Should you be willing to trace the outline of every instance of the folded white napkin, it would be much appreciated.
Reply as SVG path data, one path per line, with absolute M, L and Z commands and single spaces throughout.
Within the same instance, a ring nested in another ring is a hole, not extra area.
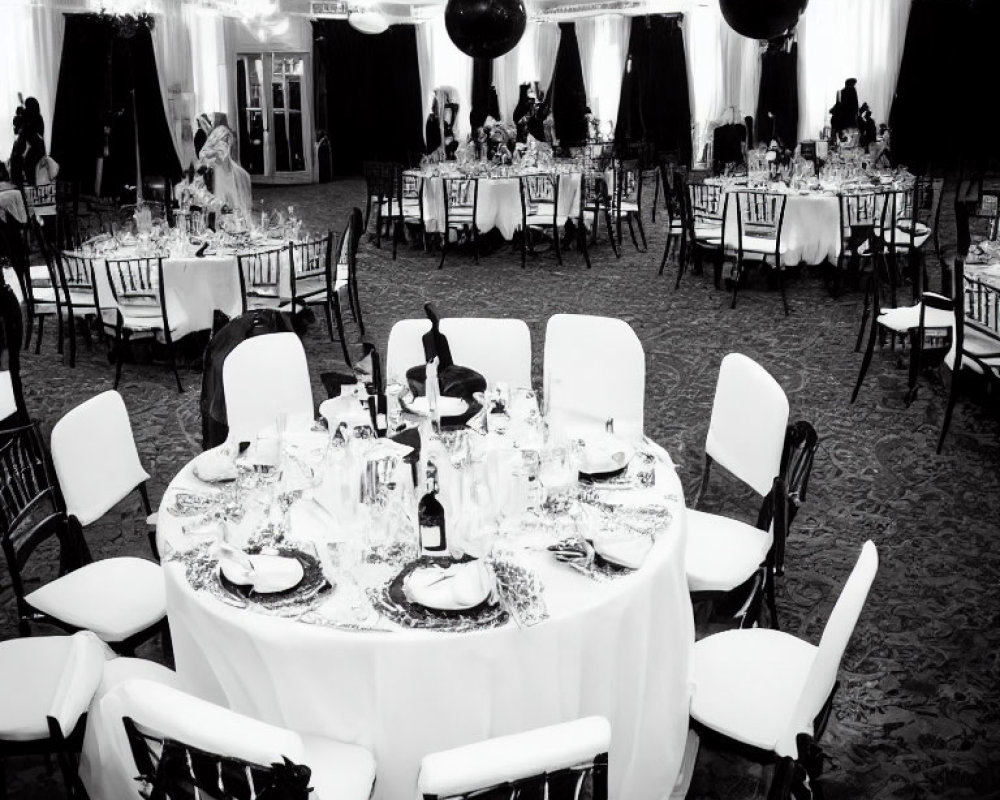
M 219 562 L 221 571 L 226 578 L 237 585 L 250 585 L 255 592 L 262 593 L 284 591 L 297 585 L 302 579 L 304 574 L 302 566 L 298 559 L 274 555 L 248 555 L 224 543 L 220 548 Z
M 653 542 L 650 537 L 638 536 L 624 538 L 620 536 L 613 537 L 598 537 L 594 539 L 593 544 L 596 551 L 608 562 L 634 570 L 642 566 L 652 546 Z
M 215 448 L 204 452 L 193 460 L 193 470 L 196 477 L 207 482 L 216 482 L 234 480 L 237 476 L 237 469 L 231 453 L 228 449 Z
M 443 610 L 460 610 L 475 607 L 487 599 L 493 591 L 495 581 L 493 575 L 483 562 L 477 559 L 472 561 L 452 565 L 446 568 L 435 566 L 415 569 L 404 581 L 403 590 L 408 600 L 429 608 Z
M 604 433 L 592 435 L 583 440 L 584 445 L 582 449 L 580 471 L 589 474 L 597 474 L 616 471 L 625 468 L 635 454 L 635 447 L 626 439 L 614 434 Z
M 340 395 L 340 396 L 328 399 L 319 405 L 319 413 L 327 421 L 330 432 L 336 432 L 341 423 L 346 423 L 349 427 L 371 425 L 371 418 L 369 412 L 362 406 L 355 395 Z

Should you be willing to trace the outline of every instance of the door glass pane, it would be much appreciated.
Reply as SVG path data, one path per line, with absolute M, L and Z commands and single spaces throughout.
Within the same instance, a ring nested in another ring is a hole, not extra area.
M 275 171 L 302 171 L 306 169 L 305 152 L 302 123 L 302 83 L 304 68 L 304 58 L 298 55 L 274 54 L 273 59 L 272 89 L 275 144 Z
M 239 56 L 237 62 L 237 99 L 239 115 L 239 147 L 240 163 L 249 173 L 259 175 L 264 173 L 264 122 L 261 89 L 263 78 L 263 56 L 252 56 Z

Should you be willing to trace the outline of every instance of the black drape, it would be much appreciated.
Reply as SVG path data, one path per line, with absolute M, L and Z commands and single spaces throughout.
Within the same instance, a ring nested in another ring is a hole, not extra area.
M 137 116 L 142 173 L 144 177 L 161 176 L 177 181 L 182 172 L 170 134 L 160 91 L 150 31 L 142 25 L 127 30 L 107 17 L 91 14 L 67 14 L 64 41 L 52 127 L 52 156 L 60 165 L 60 177 L 80 182 L 85 189 L 93 185 L 99 159 L 103 167 L 102 194 L 120 196 L 124 185 L 135 185 L 135 120 Z
M 472 87 L 471 108 L 469 114 L 470 131 L 474 131 L 482 125 L 487 116 L 491 114 L 490 110 L 493 69 L 493 60 L 488 58 L 473 58 Z
M 1000 157 L 1000 140 L 994 126 L 985 125 L 986 120 L 996 116 L 992 109 L 996 101 L 989 96 L 996 84 L 996 37 L 1000 27 L 1000 1 L 987 0 L 959 3 L 952 0 L 914 0 L 911 9 L 897 85 L 890 116 L 891 145 L 894 158 L 916 171 L 925 172 L 932 161 L 938 167 L 958 166 L 960 162 L 979 163 Z
M 585 120 L 585 112 L 587 101 L 577 38 L 574 23 L 570 22 L 560 22 L 561 36 L 557 54 L 550 96 L 556 136 L 563 145 L 576 145 L 584 142 L 587 137 L 587 128 Z
M 796 146 L 799 115 L 797 64 L 797 43 L 790 39 L 781 38 L 770 42 L 768 48 L 762 57 L 756 124 L 758 141 L 769 141 L 777 138 L 785 148 L 792 149 Z
M 364 160 L 409 161 L 411 156 L 424 151 L 422 110 L 415 27 L 411 25 L 394 25 L 380 35 L 361 34 L 343 20 L 317 20 L 313 22 L 314 56 L 317 119 L 325 121 L 332 151 L 332 170 L 334 175 L 360 174 Z
M 652 141 L 658 151 L 676 151 L 680 163 L 691 165 L 691 113 L 686 59 L 681 17 L 656 15 L 632 18 L 628 60 L 622 83 L 622 91 L 616 130 L 619 140 Z

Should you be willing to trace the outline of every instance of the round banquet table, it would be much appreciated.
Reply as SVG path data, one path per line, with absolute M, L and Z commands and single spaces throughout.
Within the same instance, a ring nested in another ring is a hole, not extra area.
M 802 193 L 790 191 L 787 196 L 781 239 L 787 249 L 782 259 L 786 267 L 802 263 L 813 265 L 819 264 L 826 260 L 836 265 L 841 246 L 839 197 L 835 194 L 810 191 Z M 737 222 L 735 203 L 729 203 L 726 224 L 729 229 L 735 231 Z
M 476 214 L 476 225 L 479 232 L 484 233 L 496 228 L 505 239 L 511 239 L 522 223 L 519 177 L 515 175 L 508 177 L 475 176 L 471 179 L 478 181 L 478 204 Z M 444 177 L 463 177 L 460 173 L 437 175 L 423 173 L 418 170 L 411 170 L 408 174 L 423 178 L 422 189 L 424 223 L 427 233 L 441 233 L 445 224 Z M 560 172 L 558 211 L 560 222 L 576 217 L 579 211 L 580 172 Z
M 689 721 L 689 660 L 695 635 L 684 566 L 686 520 L 681 483 L 664 450 L 649 442 L 651 452 L 659 454 L 655 487 L 619 492 L 622 503 L 665 503 L 672 514 L 638 572 L 609 581 L 597 581 L 556 561 L 544 550 L 526 551 L 524 556 L 542 581 L 549 618 L 531 627 L 504 626 L 458 633 L 402 628 L 382 617 L 376 629 L 353 630 L 263 614 L 234 607 L 190 586 L 182 561 L 164 561 L 168 612 L 178 677 L 185 690 L 266 722 L 371 748 L 377 760 L 376 800 L 414 797 L 420 760 L 426 753 L 589 715 L 603 715 L 611 721 L 610 797 L 632 800 L 667 798 L 681 770 Z M 162 552 L 187 547 L 180 520 L 165 510 L 175 490 L 206 490 L 188 464 L 173 480 L 161 504 L 157 534 Z M 316 537 L 316 516 L 298 515 L 299 503 L 291 509 L 291 539 Z
M 178 340 L 189 333 L 212 329 L 215 311 L 220 311 L 231 319 L 242 313 L 242 296 L 236 254 L 226 252 L 199 258 L 195 256 L 180 257 L 166 256 L 163 260 L 164 297 L 173 339 Z M 94 256 L 94 277 L 97 294 L 102 310 L 119 308 L 109 286 L 104 257 Z M 287 254 L 283 254 L 279 291 L 281 300 L 291 300 L 291 290 Z M 125 248 L 107 256 L 120 259 L 140 257 L 134 249 Z M 121 304 L 121 309 L 126 317 L 143 315 L 135 305 Z

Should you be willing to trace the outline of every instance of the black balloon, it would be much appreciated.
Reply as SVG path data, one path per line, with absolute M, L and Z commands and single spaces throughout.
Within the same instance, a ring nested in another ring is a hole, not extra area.
M 448 34 L 459 50 L 472 57 L 487 58 L 496 58 L 510 51 L 520 40 L 526 27 L 527 17 L 523 0 L 448 0 L 445 12 L 445 21 Z
M 807 5 L 808 0 L 720 0 L 721 11 L 726 21 L 733 30 L 746 37 L 760 40 L 773 38 L 781 35 L 796 24 L 800 15 Z

